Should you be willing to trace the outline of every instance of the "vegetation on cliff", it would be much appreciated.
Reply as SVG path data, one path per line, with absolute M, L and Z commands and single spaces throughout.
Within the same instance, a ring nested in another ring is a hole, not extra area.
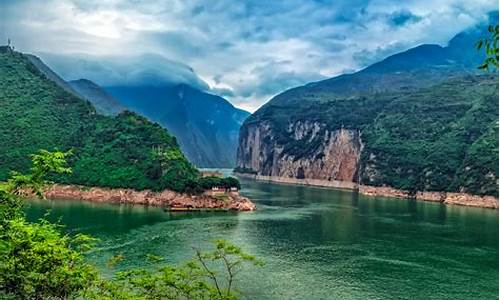
M 345 128 L 360 131 L 363 148 L 359 170 L 360 183 L 379 186 L 384 185 L 412 191 L 420 190 L 437 191 L 465 191 L 476 194 L 496 195 L 498 191 L 497 185 L 498 173 L 498 125 L 498 77 L 491 75 L 460 77 L 431 87 L 409 92 L 394 92 L 378 93 L 347 98 L 343 97 L 325 95 L 320 102 L 306 101 L 298 101 L 293 106 L 277 105 L 269 105 L 251 117 L 242 129 L 242 139 L 246 136 L 248 128 L 263 123 L 270 124 L 273 136 L 267 137 L 283 147 L 283 152 L 298 159 L 305 157 L 311 157 L 324 141 L 324 131 Z M 320 131 L 313 138 L 305 137 L 301 139 L 294 138 L 294 132 L 289 130 L 289 124 L 307 121 L 322 124 Z
M 498 136 L 493 134 L 492 124 L 498 120 L 498 77 L 471 77 L 453 80 L 433 87 L 408 94 L 399 95 L 381 111 L 373 122 L 360 128 L 365 148 L 362 155 L 361 182 L 374 185 L 388 185 L 398 188 L 413 191 L 421 190 L 436 191 L 465 191 L 475 194 L 489 194 L 494 196 L 497 192 L 496 181 L 498 177 L 498 155 L 491 149 L 498 149 Z M 372 176 L 362 169 L 368 164 L 377 171 L 378 176 Z
M 476 67 L 494 66 L 498 53 L 498 27 L 489 27 L 489 33 L 479 28 L 470 29 L 455 36 L 446 47 L 435 45 L 422 45 L 391 56 L 356 73 L 344 75 L 294 88 L 277 95 L 245 121 L 240 132 L 239 169 L 248 169 L 250 159 L 256 149 L 243 149 L 251 129 L 259 126 L 268 127 L 270 134 L 259 138 L 260 151 L 269 151 L 269 148 L 280 149 L 279 156 L 290 155 L 296 160 L 314 157 L 325 141 L 325 131 L 333 131 L 343 128 L 359 132 L 363 146 L 355 180 L 368 185 L 386 185 L 410 191 L 456 191 L 498 196 L 498 75 L 480 73 Z M 300 123 L 318 124 L 318 131 L 298 139 L 293 127 Z M 264 175 L 272 170 L 273 154 L 268 153 L 262 156 L 268 158 L 261 170 L 250 170 Z M 480 36 L 487 36 L 478 46 L 486 48 L 486 53 L 477 51 L 473 46 Z
M 97 114 L 93 106 L 88 102 L 67 91 L 46 76 L 25 55 L 13 51 L 8 47 L 1 47 L 0 52 L 0 141 L 0 180 L 6 180 L 12 170 L 26 171 L 29 167 L 29 154 L 34 153 L 39 149 L 58 149 L 64 151 L 73 150 L 71 161 L 73 168 L 72 174 L 55 175 L 52 179 L 59 182 L 70 183 L 92 186 L 161 190 L 168 189 L 184 192 L 200 191 L 198 170 L 185 158 L 179 147 L 176 139 L 160 126 L 134 113 L 125 111 L 114 117 Z

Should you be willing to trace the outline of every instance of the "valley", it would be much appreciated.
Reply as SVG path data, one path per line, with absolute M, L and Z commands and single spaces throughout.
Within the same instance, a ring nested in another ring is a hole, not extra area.
M 61 220 L 70 232 L 91 234 L 101 240 L 100 246 L 89 254 L 89 259 L 108 275 L 118 270 L 140 268 L 152 268 L 154 264 L 144 259 L 147 253 L 165 257 L 165 263 L 176 264 L 190 258 L 192 247 L 207 248 L 211 239 L 225 238 L 266 261 L 266 265 L 260 269 L 245 269 L 235 284 L 246 298 L 255 299 L 394 299 L 417 295 L 424 298 L 463 299 L 491 299 L 498 293 L 498 210 L 484 209 L 381 197 L 367 197 L 347 191 L 287 185 L 241 179 L 243 196 L 250 198 L 257 206 L 257 211 L 240 213 L 198 212 L 167 213 L 156 207 L 122 205 L 88 202 L 62 201 L 32 201 L 26 209 L 29 219 L 36 220 L 50 210 L 49 220 Z M 119 252 L 125 258 L 112 269 L 107 266 L 108 260 Z
M 20 300 L 71 299 L 98 300 L 215 299 L 363 299 L 494 299 L 499 297 L 499 46 L 498 5 L 488 0 L 479 2 L 295 1 L 276 2 L 242 1 L 83 1 L 68 0 L 44 1 L 0 1 L 0 229 L 0 299 Z

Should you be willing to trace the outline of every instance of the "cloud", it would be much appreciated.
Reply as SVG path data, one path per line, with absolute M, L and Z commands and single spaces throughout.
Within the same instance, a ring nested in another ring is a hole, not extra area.
M 40 53 L 41 58 L 57 73 L 66 80 L 73 80 L 83 78 L 89 79 L 103 86 L 128 85 L 150 85 L 155 86 L 169 84 L 178 84 L 183 83 L 188 84 L 201 90 L 210 90 L 209 85 L 196 75 L 192 68 L 184 64 L 170 60 L 156 54 L 148 54 L 127 57 L 121 56 L 111 56 L 67 55 L 57 55 L 46 53 Z
M 288 88 L 339 74 L 347 70 L 357 70 L 386 56 L 423 43 L 438 43 L 443 45 L 458 32 L 487 18 L 487 12 L 499 9 L 497 0 L 410 0 L 406 1 L 386 0 L 292 0 L 284 1 L 250 0 L 244 1 L 222 0 L 205 1 L 199 0 L 46 0 L 24 0 L 10 1 L 2 0 L 0 4 L 0 39 L 11 38 L 18 50 L 54 57 L 48 64 L 68 76 L 94 76 L 98 81 L 119 80 L 140 82 L 146 80 L 159 81 L 172 79 L 199 85 L 228 98 L 233 104 L 253 111 L 274 95 Z M 75 59 L 89 61 L 84 68 L 78 63 L 73 71 L 70 66 Z M 111 75 L 100 74 L 111 71 Z
M 415 15 L 408 11 L 398 11 L 400 12 L 395 12 L 391 14 L 390 19 L 389 18 L 390 22 L 393 26 L 401 26 L 405 25 L 409 23 L 414 23 L 419 21 L 422 20 L 422 17 Z

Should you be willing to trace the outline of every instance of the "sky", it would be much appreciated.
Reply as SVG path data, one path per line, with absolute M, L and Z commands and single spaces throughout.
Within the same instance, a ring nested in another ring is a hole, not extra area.
M 487 19 L 487 13 L 498 8 L 498 0 L 410 0 L 400 1 L 378 0 L 288 0 L 284 1 L 258 0 L 241 1 L 233 0 L 47 0 L 0 0 L 0 44 L 4 44 L 9 37 L 17 50 L 38 55 L 66 80 L 87 78 L 103 86 L 143 84 L 186 83 L 225 98 L 238 107 L 252 112 L 275 95 L 289 88 L 358 70 L 387 56 L 423 43 L 446 44 L 456 33 Z

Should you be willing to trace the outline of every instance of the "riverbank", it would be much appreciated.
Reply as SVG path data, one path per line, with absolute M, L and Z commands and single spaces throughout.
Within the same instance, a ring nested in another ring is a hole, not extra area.
M 368 196 L 386 197 L 406 199 L 411 198 L 418 200 L 427 201 L 466 206 L 494 209 L 499 209 L 498 199 L 492 196 L 483 196 L 464 193 L 440 192 L 417 192 L 414 196 L 410 196 L 408 192 L 389 187 L 380 187 L 361 185 L 353 182 L 339 181 L 331 181 L 312 179 L 301 179 L 259 175 L 240 173 L 234 173 L 238 176 L 263 181 L 291 184 L 313 186 L 340 189 L 357 190 L 361 194 Z
M 230 192 L 217 194 L 213 194 L 209 191 L 199 195 L 190 195 L 169 190 L 158 192 L 154 192 L 150 190 L 143 190 L 139 191 L 131 189 L 117 189 L 71 185 L 52 184 L 44 189 L 44 195 L 47 199 L 58 200 L 78 200 L 94 202 L 157 206 L 174 211 L 199 210 L 204 210 L 208 209 L 213 210 L 242 211 L 252 211 L 257 208 L 249 199 L 240 195 L 236 192 Z

